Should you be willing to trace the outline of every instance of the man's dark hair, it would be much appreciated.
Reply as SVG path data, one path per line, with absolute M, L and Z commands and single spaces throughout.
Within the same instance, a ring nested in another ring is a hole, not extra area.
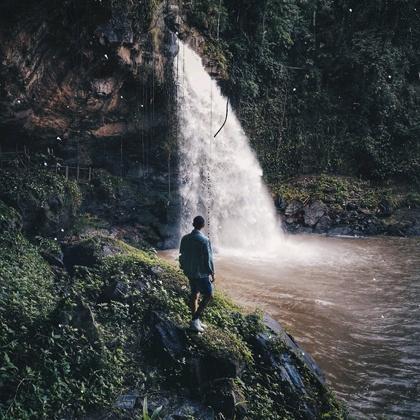
M 196 229 L 200 229 L 204 227 L 205 223 L 205 219 L 201 216 L 196 216 L 193 220 L 193 225 Z

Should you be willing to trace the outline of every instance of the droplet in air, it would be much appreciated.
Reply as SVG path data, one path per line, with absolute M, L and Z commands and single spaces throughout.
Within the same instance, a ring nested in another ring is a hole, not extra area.
M 390 75 L 388 75 L 388 78 L 391 79 L 393 77 Z
M 18 99 L 17 102 L 19 104 L 22 102 Z
M 60 141 L 63 140 L 58 136 L 55 138 Z
M 381 318 L 384 318 L 384 315 L 381 315 Z
M 44 162 L 44 166 L 48 166 L 47 162 Z
M 123 96 L 121 94 L 120 98 L 123 99 Z
M 349 8 L 349 12 L 351 13 L 353 11 L 352 8 Z
M 57 238 L 55 236 L 54 240 L 57 241 Z
M 104 54 L 104 56 L 107 60 L 108 59 L 108 55 L 106 54 Z
M 64 232 L 64 229 L 63 228 L 59 229 L 62 231 L 60 232 Z
M 293 92 L 297 91 L 296 90 L 296 88 L 293 88 Z

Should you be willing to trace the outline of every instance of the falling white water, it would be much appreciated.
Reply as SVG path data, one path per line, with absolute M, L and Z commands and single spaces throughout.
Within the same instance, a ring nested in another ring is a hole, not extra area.
M 280 222 L 277 217 L 272 200 L 262 178 L 262 170 L 243 130 L 231 107 L 226 124 L 215 139 L 213 136 L 225 121 L 226 109 L 226 99 L 222 94 L 216 82 L 207 74 L 198 55 L 186 45 L 180 42 L 179 54 L 174 63 L 174 72 L 178 87 L 177 91 L 179 128 L 180 178 L 180 193 L 182 201 L 181 235 L 191 230 L 191 223 L 194 216 L 201 214 L 209 221 L 208 232 L 215 247 L 220 248 L 253 251 L 275 249 L 282 243 L 282 234 Z

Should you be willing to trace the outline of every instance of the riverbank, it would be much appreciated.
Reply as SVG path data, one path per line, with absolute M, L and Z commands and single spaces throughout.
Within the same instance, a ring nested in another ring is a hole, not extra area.
M 301 176 L 279 184 L 273 184 L 269 186 L 278 212 L 281 216 L 287 231 L 293 233 L 326 233 L 330 235 L 349 235 L 356 236 L 379 235 L 402 236 L 420 236 L 420 192 L 413 186 L 391 184 L 377 186 L 370 182 L 354 178 L 328 175 Z
M 0 306 L 2 366 L 0 413 L 4 419 L 33 417 L 102 418 L 108 416 L 118 419 L 140 416 L 147 396 L 150 413 L 162 405 L 161 417 L 166 419 L 185 418 L 213 419 L 218 418 L 345 418 L 345 411 L 326 385 L 322 373 L 313 361 L 281 326 L 261 313 L 245 313 L 221 293 L 217 294 L 205 317 L 208 329 L 204 335 L 189 332 L 188 282 L 180 272 L 157 257 L 151 249 L 134 247 L 115 237 L 107 236 L 88 221 L 96 219 L 91 215 L 80 224 L 79 210 L 90 196 L 81 192 L 77 184 L 53 173 L 40 169 L 28 175 L 25 171 L 3 172 L 0 193 L 0 220 L 2 232 L 0 239 L 0 275 L 2 279 Z

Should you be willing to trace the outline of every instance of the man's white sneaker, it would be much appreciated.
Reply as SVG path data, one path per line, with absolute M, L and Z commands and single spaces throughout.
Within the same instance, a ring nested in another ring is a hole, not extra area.
M 196 320 L 192 320 L 191 323 L 190 328 L 195 331 L 200 332 L 204 332 L 204 328 L 201 325 L 199 319 L 194 319 Z
M 204 329 L 208 328 L 207 327 L 207 325 L 201 322 L 202 321 L 198 319 L 200 326 Z

